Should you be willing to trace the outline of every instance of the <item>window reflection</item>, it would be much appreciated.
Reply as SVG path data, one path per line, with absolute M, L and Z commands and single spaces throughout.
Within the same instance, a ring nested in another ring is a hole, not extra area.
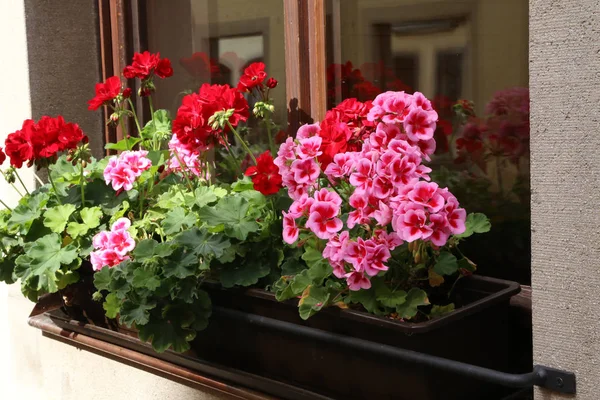
M 367 101 L 387 90 L 419 91 L 432 100 L 440 118 L 436 133 L 437 149 L 433 161 L 436 181 L 450 188 L 470 212 L 485 212 L 492 220 L 492 232 L 464 244 L 469 256 L 477 262 L 482 273 L 528 282 L 530 261 L 529 158 L 528 25 L 528 2 L 524 0 L 396 0 L 329 0 L 327 7 L 327 106 L 332 107 L 344 99 L 354 97 L 361 101 Z
M 175 75 L 167 84 L 157 83 L 156 101 L 158 107 L 168 109 L 174 115 L 184 95 L 197 90 L 203 83 L 224 84 L 236 86 L 245 68 L 253 62 L 261 61 L 265 63 L 270 76 L 275 77 L 278 81 L 277 94 L 273 93 L 276 109 L 275 122 L 282 126 L 286 126 L 287 110 L 285 99 L 285 61 L 284 56 L 283 3 L 279 0 L 262 0 L 259 8 L 254 3 L 243 0 L 180 0 L 176 1 L 156 0 L 146 1 L 147 39 L 148 48 L 160 52 L 162 56 L 172 60 Z M 248 98 L 251 107 L 254 99 Z

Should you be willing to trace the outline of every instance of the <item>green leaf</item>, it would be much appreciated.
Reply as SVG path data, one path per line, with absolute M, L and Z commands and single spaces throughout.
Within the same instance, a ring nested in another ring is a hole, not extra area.
M 124 151 L 129 149 L 127 148 L 131 149 L 137 144 L 142 141 L 142 139 L 137 137 L 129 137 L 131 138 L 121 140 L 115 143 L 108 143 L 105 145 L 105 149 L 115 150 L 120 151 Z
M 212 234 L 203 229 L 202 230 L 195 227 L 179 234 L 174 239 L 174 241 L 183 245 L 189 248 L 197 255 L 206 257 L 211 256 L 217 258 L 222 256 L 226 248 L 230 246 L 230 242 L 221 235 L 216 234 Z
M 260 259 L 256 260 L 227 264 L 220 271 L 220 280 L 223 287 L 230 288 L 236 285 L 243 286 L 249 286 L 257 283 L 259 279 L 268 275 L 270 271 L 270 267 L 269 264 Z
M 111 281 L 111 268 L 105 267 L 100 270 L 94 273 L 94 285 L 97 290 L 109 290 Z
M 161 140 L 168 138 L 171 134 L 171 121 L 169 117 L 168 110 L 160 109 L 155 111 L 152 118 L 144 127 L 141 132 L 141 136 L 145 139 L 151 139 L 157 136 Z
M 281 266 L 281 274 L 285 276 L 288 276 L 295 275 L 302 272 L 305 268 L 305 266 L 298 260 L 294 258 L 289 258 L 285 260 Z
M 443 251 L 440 254 L 437 259 L 434 269 L 435 272 L 440 275 L 452 275 L 458 270 L 458 266 L 457 259 L 452 253 Z
M 199 269 L 199 260 L 197 255 L 192 252 L 187 252 L 187 254 L 183 248 L 178 248 L 167 261 L 163 267 L 164 276 L 168 278 L 173 276 L 180 279 L 195 275 Z
M 213 203 L 217 201 L 217 196 L 216 196 L 212 187 L 202 186 L 197 188 L 194 192 L 195 202 L 198 207 L 203 207 L 209 204 Z
M 347 302 L 354 303 L 358 303 L 362 305 L 368 312 L 378 315 L 384 314 L 384 311 L 380 309 L 379 302 L 377 301 L 375 291 L 373 287 L 369 289 L 362 289 L 358 291 L 350 291 L 347 296 L 345 300 Z
M 121 301 L 115 293 L 109 293 L 106 298 L 103 304 L 103 309 L 105 310 L 107 318 L 116 318 L 120 310 L 121 305 Z
M 246 240 L 249 233 L 257 231 L 260 226 L 252 219 L 246 219 L 246 215 L 249 207 L 249 203 L 245 198 L 237 197 L 227 197 L 223 198 L 213 207 L 204 207 L 199 210 L 199 216 L 200 220 L 211 226 L 217 226 L 221 224 L 225 224 L 225 234 L 243 241 Z
M 429 314 L 430 318 L 435 318 L 446 314 L 451 312 L 455 310 L 455 305 L 452 303 L 449 304 L 444 306 L 436 305 L 433 306 Z
M 244 176 L 243 179 L 239 179 L 231 185 L 231 189 L 235 192 L 240 192 L 252 190 L 254 189 L 254 185 L 252 181 L 249 177 Z
M 58 270 L 56 274 L 57 276 L 57 284 L 59 291 L 71 284 L 78 282 L 80 277 L 78 272 L 70 270 L 63 272 L 62 270 Z
M 85 208 L 81 210 L 80 215 L 84 223 L 73 222 L 69 222 L 67 226 L 67 232 L 71 237 L 76 238 L 80 236 L 84 236 L 91 229 L 98 227 L 103 214 L 100 207 L 94 207 L 90 208 Z
M 77 208 L 71 204 L 64 204 L 66 205 L 61 205 L 50 208 L 44 213 L 44 226 L 48 227 L 51 231 L 56 233 L 60 233 L 64 232 L 66 226 L 69 218 Z
M 10 230 L 16 228 L 22 234 L 27 234 L 31 226 L 36 219 L 40 218 L 42 211 L 49 199 L 49 194 L 42 192 L 23 198 L 19 203 L 19 205 L 12 210 L 11 216 L 7 224 Z
M 136 288 L 145 288 L 151 291 L 153 291 L 161 285 L 160 280 L 156 275 L 152 268 L 141 267 L 134 270 L 133 275 L 132 286 Z
M 491 224 L 488 218 L 484 214 L 480 213 L 470 213 L 467 217 L 465 223 L 465 232 L 454 237 L 461 238 L 465 238 L 470 236 L 476 233 L 484 233 L 489 232 L 491 228 Z
M 192 213 L 186 214 L 185 210 L 181 207 L 176 207 L 167 213 L 163 221 L 163 226 L 165 234 L 173 234 L 178 232 L 185 226 L 189 227 L 193 226 L 196 222 L 196 216 Z
M 34 242 L 29 248 L 24 255 L 19 256 L 16 260 L 15 274 L 21 279 L 22 284 L 40 292 L 55 293 L 58 289 L 58 278 L 56 274 L 62 265 L 68 265 L 77 259 L 77 249 L 74 245 L 70 244 L 63 248 L 61 239 L 59 235 L 52 233 L 41 238 Z
M 176 352 L 184 352 L 190 349 L 190 346 L 187 340 L 188 336 L 194 333 L 192 330 L 182 328 L 168 321 L 160 319 L 152 320 L 151 322 L 138 326 L 139 334 L 140 339 L 147 342 L 151 342 L 153 349 L 160 354 L 170 348 Z
M 324 307 L 328 305 L 330 294 L 327 288 L 321 287 L 309 286 L 303 294 L 299 302 L 299 311 L 300 317 L 304 320 L 306 320 Z
M 416 288 L 411 288 L 407 295 L 404 303 L 396 307 L 396 311 L 399 317 L 405 319 L 410 319 L 414 317 L 417 313 L 418 307 L 430 304 L 426 292 L 420 289 Z
M 404 303 L 408 294 L 403 290 L 397 290 L 393 291 L 387 286 L 382 282 L 378 285 L 372 285 L 376 287 L 375 288 L 376 299 L 384 306 L 394 308 L 399 305 Z
M 144 239 L 138 243 L 132 253 L 136 260 L 137 261 L 142 261 L 153 257 L 155 249 L 158 244 L 158 242 L 152 239 Z
M 135 303 L 130 300 L 126 299 L 121 306 L 120 313 L 120 322 L 128 326 L 130 326 L 135 323 L 141 331 L 141 327 L 140 326 L 148 323 L 150 314 L 149 315 L 149 311 L 153 309 L 156 305 L 154 302 L 146 304 L 147 303 Z
M 301 257 L 306 263 L 309 267 L 316 265 L 322 264 L 327 262 L 323 257 L 321 252 L 312 247 L 305 247 L 305 250 Z
M 81 210 L 80 215 L 82 219 L 84 224 L 90 228 L 90 229 L 98 227 L 100 225 L 100 221 L 103 215 L 100 207 L 86 207 Z

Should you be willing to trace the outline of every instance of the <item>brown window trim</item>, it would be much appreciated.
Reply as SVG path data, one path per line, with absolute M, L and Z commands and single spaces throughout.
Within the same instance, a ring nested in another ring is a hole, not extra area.
M 325 0 L 284 0 L 286 82 L 286 102 L 288 106 L 288 133 L 294 134 L 300 125 L 320 120 L 325 116 L 326 107 Z M 145 21 L 146 11 L 144 2 L 137 0 L 98 0 L 99 7 L 100 41 L 103 79 L 119 74 L 130 59 L 135 51 L 146 50 L 147 46 Z M 105 142 L 121 140 L 124 135 L 120 127 L 112 128 L 107 126 L 105 130 Z M 139 115 L 146 116 L 139 102 L 135 107 Z

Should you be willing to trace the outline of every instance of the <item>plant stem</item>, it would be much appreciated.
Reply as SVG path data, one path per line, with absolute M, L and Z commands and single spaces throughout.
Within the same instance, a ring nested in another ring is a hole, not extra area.
M 120 118 L 119 121 L 121 128 L 123 132 L 123 136 L 125 141 L 126 147 L 127 150 L 131 150 L 128 139 L 128 135 L 124 124 L 123 119 Z
M 254 155 L 248 147 L 244 140 L 241 137 L 228 120 L 227 119 L 227 124 L 230 129 L 234 134 L 238 141 L 240 141 L 243 147 L 248 154 L 249 154 L 255 165 L 257 164 L 257 161 Z
M 269 143 L 269 147 L 272 155 L 274 155 L 276 154 L 275 150 L 275 146 L 273 141 L 271 129 L 271 122 L 270 117 L 266 117 L 265 120 L 265 125 L 266 123 L 268 137 Z
M 191 191 L 193 191 L 193 187 L 191 181 L 188 176 L 185 170 L 185 167 L 188 167 L 182 161 L 177 152 L 174 148 L 173 153 L 175 156 L 179 164 L 182 173 L 185 179 L 190 190 Z
M 138 118 L 133 103 L 130 98 L 127 98 L 128 102 L 131 108 L 132 113 L 134 117 L 134 120 L 136 124 L 138 131 L 140 134 L 141 136 L 141 130 Z
M 139 216 L 140 220 L 143 219 L 143 205 L 144 197 L 141 183 L 138 183 L 138 187 L 139 207 Z
M 62 205 L 62 202 L 58 194 L 58 192 L 56 188 L 55 184 L 51 176 L 51 174 L 49 170 L 48 173 L 48 178 L 55 193 L 55 195 L 57 199 L 59 204 Z
M 153 103 L 152 99 L 152 95 L 151 94 L 148 96 L 149 102 L 149 106 L 151 114 L 151 117 L 153 117 L 154 113 Z
M 12 211 L 12 210 L 4 201 L 0 200 L 0 202 L 4 207 L 10 211 Z
M 14 172 L 17 178 L 25 190 L 28 195 L 30 195 L 30 193 L 26 186 L 22 180 L 16 169 L 15 168 Z
M 80 183 L 81 197 L 81 201 L 82 207 L 85 207 L 85 201 L 84 182 L 85 182 L 84 177 L 84 171 L 83 162 L 80 162 Z
M 222 133 L 222 138 L 224 142 L 224 145 L 233 161 L 238 171 L 238 174 L 243 174 L 239 160 L 234 156 L 228 143 L 227 144 L 227 139 L 224 133 Z

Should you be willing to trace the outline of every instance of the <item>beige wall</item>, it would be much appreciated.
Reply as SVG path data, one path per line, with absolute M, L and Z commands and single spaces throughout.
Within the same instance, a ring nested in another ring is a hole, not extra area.
M 530 0 L 530 70 L 531 110 L 532 254 L 533 319 L 534 333 L 534 359 L 536 363 L 569 370 L 577 374 L 577 400 L 596 400 L 600 398 L 600 228 L 600 161 L 600 89 L 600 2 L 596 0 Z M 572 397 L 552 394 L 537 389 L 536 400 L 565 399 Z

